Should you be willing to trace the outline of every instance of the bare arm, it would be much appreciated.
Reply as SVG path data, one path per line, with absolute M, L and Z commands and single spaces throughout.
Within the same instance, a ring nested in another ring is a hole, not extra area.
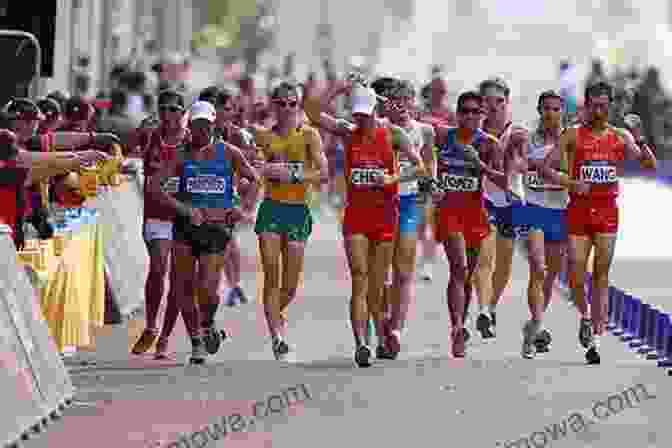
M 352 129 L 354 129 L 354 125 L 344 120 L 340 120 L 323 111 L 327 109 L 327 107 L 335 98 L 349 89 L 349 86 L 340 86 L 328 90 L 320 97 L 311 96 L 304 99 L 304 110 L 313 124 L 323 130 L 340 137 L 348 137 L 351 133 Z
M 414 176 L 418 176 L 425 177 L 429 175 L 424 165 L 423 160 L 418 152 L 414 147 L 407 133 L 400 127 L 394 125 L 390 125 L 390 130 L 397 135 L 398 141 L 398 151 L 416 166 Z M 400 180 L 400 176 L 397 176 L 396 182 Z
M 305 182 L 319 185 L 328 181 L 328 167 L 326 157 L 322 148 L 322 140 L 317 130 L 311 128 L 308 135 L 309 136 L 308 153 L 312 163 L 311 168 L 304 172 L 304 180 Z
M 434 150 L 435 140 L 435 131 L 430 125 L 423 125 L 423 145 L 420 151 L 420 156 L 421 156 L 426 169 L 432 178 L 436 176 L 437 168 L 436 154 Z
M 480 160 L 480 166 L 482 173 L 496 185 L 505 191 L 509 191 L 509 183 L 508 176 L 502 169 L 504 164 L 503 159 L 503 153 L 497 140 L 494 137 L 489 139 L 484 143 L 483 152 L 485 160 Z
M 175 176 L 182 161 L 180 157 L 175 158 L 177 159 L 163 162 L 160 168 L 149 178 L 146 192 L 150 195 L 150 200 L 154 200 L 168 207 L 183 216 L 190 216 L 190 207 L 179 201 L 172 195 L 164 190 L 162 187 L 163 180 Z
M 546 157 L 543 163 L 542 170 L 542 175 L 553 184 L 561 185 L 571 191 L 576 187 L 578 183 L 570 177 L 569 168 L 573 160 L 573 152 L 576 139 L 576 129 L 570 128 L 561 134 L 558 144 Z M 559 165 L 557 169 L 553 167 Z
M 243 209 L 249 212 L 254 209 L 254 206 L 261 183 L 261 178 L 258 172 L 251 164 L 240 149 L 228 143 L 227 146 L 232 155 L 235 167 L 241 179 L 247 181 L 247 188 L 242 189 L 241 194 L 241 204 Z
M 657 161 L 655 156 L 648 146 L 649 145 L 638 145 L 630 131 L 619 128 L 614 128 L 615 132 L 623 139 L 625 146 L 625 154 L 628 159 L 640 161 L 640 165 L 642 169 L 656 170 L 657 166 Z

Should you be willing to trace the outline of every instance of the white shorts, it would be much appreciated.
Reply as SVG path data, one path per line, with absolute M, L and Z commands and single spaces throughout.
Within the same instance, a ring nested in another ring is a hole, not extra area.
M 173 240 L 173 222 L 154 219 L 147 219 L 144 225 L 143 234 L 145 241 L 150 241 L 158 239 L 167 240 Z

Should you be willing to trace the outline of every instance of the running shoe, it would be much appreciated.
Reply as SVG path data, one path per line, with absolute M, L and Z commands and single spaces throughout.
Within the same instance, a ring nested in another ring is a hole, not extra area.
M 601 359 L 600 355 L 596 346 L 591 346 L 586 352 L 585 356 L 586 360 L 589 365 L 597 365 L 601 363 Z
M 247 304 L 249 301 L 241 287 L 238 286 L 231 289 L 227 295 L 225 302 L 226 306 L 233 307 L 237 306 L 241 304 Z
M 369 347 L 365 345 L 361 345 L 363 346 L 358 347 L 355 353 L 354 359 L 358 367 L 364 368 L 369 367 L 372 365 L 371 361 L 372 353 Z
M 542 329 L 538 334 L 535 342 L 535 346 L 537 353 L 545 353 L 549 352 L 549 347 L 552 341 L 551 333 L 546 329 Z
M 521 352 L 523 358 L 528 359 L 532 359 L 535 357 L 536 351 L 535 341 L 537 340 L 539 329 L 538 323 L 531 320 L 526 322 L 523 328 L 523 340 Z
M 158 336 L 158 331 L 154 329 L 145 329 L 138 340 L 135 344 L 132 349 L 132 353 L 136 355 L 142 354 L 148 351 L 154 343 Z
M 397 358 L 397 354 L 393 353 L 389 348 L 383 345 L 378 345 L 376 348 L 376 357 L 377 359 L 388 360 L 393 360 Z
M 156 344 L 156 349 L 154 359 L 159 360 L 169 359 L 168 352 L 168 338 L 164 337 L 159 337 L 159 338 Z
M 276 360 L 281 361 L 286 361 L 287 357 L 291 350 L 288 344 L 283 340 L 278 338 L 273 341 L 273 352 Z
M 579 333 L 579 339 L 580 343 L 584 348 L 588 349 L 593 341 L 593 334 L 592 323 L 591 319 L 582 318 L 580 322 Z
M 386 330 L 385 347 L 390 357 L 384 359 L 396 359 L 401 351 L 401 331 L 391 329 L 388 321 L 388 325 L 386 325 Z
M 228 336 L 224 330 L 217 330 L 215 326 L 213 325 L 203 329 L 204 334 L 203 339 L 207 352 L 212 355 L 216 354 L 219 350 L 223 341 L 223 340 L 227 339 Z
M 480 332 L 483 339 L 489 339 L 494 337 L 494 333 L 491 330 L 492 323 L 488 315 L 484 313 L 480 313 L 477 319 L 476 324 L 476 329 Z
M 198 364 L 196 365 L 204 364 L 208 353 L 205 347 L 205 343 L 204 343 L 202 338 L 197 337 L 192 339 L 192 352 L 189 360 L 190 364 Z
M 455 358 L 464 358 L 466 349 L 467 333 L 466 328 L 455 328 L 452 333 L 452 353 Z
M 496 325 L 496 312 L 494 311 L 490 311 L 491 326 L 493 331 L 494 332 Z

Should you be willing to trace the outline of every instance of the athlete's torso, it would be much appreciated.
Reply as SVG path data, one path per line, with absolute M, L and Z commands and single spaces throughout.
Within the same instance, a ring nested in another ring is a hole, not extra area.
M 263 139 L 256 139 L 261 143 L 266 161 L 273 163 L 285 163 L 290 171 L 295 173 L 302 179 L 304 172 L 311 162 L 309 155 L 310 143 L 309 132 L 316 132 L 310 127 L 303 125 L 298 128 L 291 130 L 287 136 L 282 136 L 271 130 L 266 132 Z M 266 180 L 265 189 L 267 198 L 280 202 L 305 204 L 308 198 L 308 187 L 306 183 L 288 183 Z
M 477 129 L 471 137 L 470 142 L 465 144 L 458 142 L 458 128 L 449 128 L 446 133 L 445 141 L 440 144 L 437 159 L 437 176 L 446 192 L 445 196 L 439 206 L 460 208 L 467 207 L 480 207 L 482 203 L 483 189 L 482 176 L 479 167 L 465 156 L 465 145 L 471 145 L 478 149 L 488 138 L 482 130 Z
M 509 194 L 491 181 L 486 178 L 484 184 L 485 197 L 496 207 L 506 207 L 511 205 L 511 199 Z M 502 150 L 506 150 L 510 136 L 514 126 L 510 121 L 505 127 L 503 131 L 496 133 L 491 132 L 491 134 L 498 138 L 500 142 Z M 522 194 L 523 181 L 521 173 L 514 173 L 511 177 L 512 190 Z
M 230 209 L 233 205 L 233 177 L 234 169 L 233 162 L 227 157 L 226 146 L 222 141 L 200 151 L 206 151 L 209 158 L 197 157 L 190 151 L 185 152 L 179 175 L 179 187 L 176 195 L 179 200 L 191 204 L 193 208 L 206 209 L 216 209 L 223 210 Z
M 384 186 L 380 186 L 375 182 L 375 178 L 384 174 L 393 175 L 397 173 L 398 162 L 392 143 L 390 135 L 391 131 L 386 127 L 377 127 L 372 136 L 367 136 L 358 130 L 354 130 L 346 146 L 345 159 L 345 175 L 347 187 L 347 202 L 349 207 L 364 208 L 369 208 L 387 205 L 390 201 L 398 197 L 399 192 L 398 183 Z
M 409 124 L 404 129 L 410 141 L 412 148 L 419 153 L 424 145 L 423 126 L 421 123 L 411 120 Z M 414 164 L 402 153 L 398 151 L 399 145 L 398 139 L 401 138 L 397 132 L 392 132 L 392 142 L 393 148 L 397 148 L 399 163 L 399 169 L 401 177 L 404 177 L 407 172 L 414 170 Z M 418 181 L 415 179 L 406 181 L 400 181 L 399 186 L 399 196 L 410 196 L 418 194 Z
M 531 131 L 527 151 L 528 164 L 529 168 L 525 176 L 524 182 L 525 196 L 526 202 L 540 207 L 558 209 L 562 209 L 566 208 L 568 201 L 568 195 L 566 189 L 561 186 L 551 184 L 544 180 L 534 165 L 541 164 L 554 147 L 544 142 L 544 136 L 535 131 Z
M 625 155 L 625 145 L 623 139 L 610 127 L 602 136 L 595 135 L 589 127 L 580 126 L 576 128 L 576 138 L 573 162 L 570 168 L 570 177 L 586 182 L 591 186 L 588 193 L 579 197 L 575 193 L 571 195 L 572 199 L 615 200 L 619 193 L 619 176 Z

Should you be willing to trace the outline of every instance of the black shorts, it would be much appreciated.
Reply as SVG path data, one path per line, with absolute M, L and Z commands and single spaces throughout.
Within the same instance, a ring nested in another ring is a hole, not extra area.
M 197 257 L 211 255 L 219 255 L 223 254 L 232 238 L 233 228 L 229 225 L 218 223 L 206 223 L 200 226 L 194 226 L 188 217 L 178 217 L 174 223 L 174 241 L 180 242 L 191 247 L 193 256 Z

